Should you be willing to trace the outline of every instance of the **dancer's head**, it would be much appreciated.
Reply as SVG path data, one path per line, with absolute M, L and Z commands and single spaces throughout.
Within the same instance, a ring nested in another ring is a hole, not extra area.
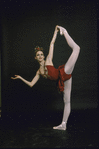
M 43 61 L 45 57 L 44 56 L 43 48 L 38 46 L 36 46 L 35 49 L 35 58 L 38 62 L 42 62 Z

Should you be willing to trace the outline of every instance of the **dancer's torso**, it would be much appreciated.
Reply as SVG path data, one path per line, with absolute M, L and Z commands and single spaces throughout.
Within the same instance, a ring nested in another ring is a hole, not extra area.
M 52 80 L 57 80 L 59 76 L 59 73 L 58 68 L 57 70 L 54 66 L 50 65 L 45 65 L 47 66 L 41 66 L 39 70 L 40 74 L 45 78 L 48 78 Z
M 44 78 L 47 78 L 51 80 L 58 80 L 58 90 L 61 92 L 65 91 L 64 90 L 64 81 L 65 81 L 71 78 L 71 74 L 66 74 L 64 70 L 64 65 L 58 67 L 60 68 L 56 69 L 54 66 L 48 65 L 47 65 L 45 66 L 40 67 L 39 72 Z

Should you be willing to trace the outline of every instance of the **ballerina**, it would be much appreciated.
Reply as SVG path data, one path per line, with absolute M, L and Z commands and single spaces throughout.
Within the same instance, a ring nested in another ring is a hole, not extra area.
M 47 54 L 46 61 L 44 55 L 43 48 L 38 46 L 36 46 L 35 51 L 35 58 L 38 62 L 40 64 L 40 68 L 37 71 L 35 76 L 32 80 L 31 82 L 30 82 L 26 80 L 20 76 L 19 75 L 15 75 L 15 77 L 11 77 L 11 79 L 20 79 L 25 83 L 31 87 L 33 87 L 39 79 L 41 74 L 44 78 L 46 78 L 52 80 L 58 80 L 58 90 L 63 93 L 64 107 L 63 116 L 61 124 L 57 126 L 53 127 L 53 129 L 64 130 L 66 130 L 66 127 L 67 123 L 71 110 L 70 100 L 71 96 L 72 77 L 72 75 L 71 75 L 74 69 L 74 67 L 78 58 L 80 50 L 80 48 L 74 41 L 70 36 L 65 28 L 62 27 L 57 25 L 55 28 L 54 34 L 50 44 L 49 51 L 48 56 Z M 60 35 L 62 35 L 64 36 L 66 40 L 68 45 L 71 47 L 72 51 L 72 52 L 68 60 L 65 65 L 59 66 L 58 69 L 55 68 L 52 61 L 53 59 L 53 55 L 54 45 L 57 35 L 60 30 Z

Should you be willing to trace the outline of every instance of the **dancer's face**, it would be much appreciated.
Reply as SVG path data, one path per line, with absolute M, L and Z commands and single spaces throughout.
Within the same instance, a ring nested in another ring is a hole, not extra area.
M 44 53 L 42 51 L 38 51 L 36 54 L 35 59 L 39 62 L 43 61 L 45 57 L 44 58 Z

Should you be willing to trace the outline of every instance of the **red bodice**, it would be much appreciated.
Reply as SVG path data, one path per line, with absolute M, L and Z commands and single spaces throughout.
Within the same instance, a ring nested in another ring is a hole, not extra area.
M 58 67 L 58 68 L 57 70 L 54 66 L 48 65 L 45 66 L 45 71 L 44 75 L 41 75 L 51 80 L 58 80 L 58 90 L 61 92 L 65 91 L 64 90 L 64 81 L 65 81 L 71 78 L 71 74 L 66 74 L 64 70 L 64 65 Z

